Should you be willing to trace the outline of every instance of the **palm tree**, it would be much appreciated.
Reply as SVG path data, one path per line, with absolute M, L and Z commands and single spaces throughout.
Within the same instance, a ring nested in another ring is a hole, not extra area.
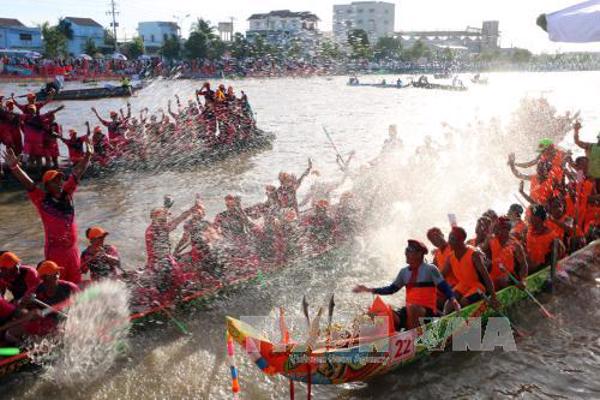
M 199 18 L 192 26 L 191 30 L 200 33 L 204 34 L 208 41 L 216 40 L 218 37 L 214 32 L 214 27 L 210 25 L 210 21 L 202 19 L 203 18 Z

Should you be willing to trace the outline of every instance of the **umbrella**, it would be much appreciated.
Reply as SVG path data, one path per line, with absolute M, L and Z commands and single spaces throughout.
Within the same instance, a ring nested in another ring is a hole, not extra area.
M 143 54 L 138 57 L 138 60 L 151 60 L 152 58 L 153 57 Z
M 113 53 L 111 57 L 112 57 L 113 60 L 127 61 L 127 57 L 124 55 L 120 53 L 114 52 L 116 53 Z
M 543 30 L 547 32 L 551 41 L 558 42 L 584 43 L 591 42 L 600 42 L 600 0 L 591 0 L 548 14 L 543 14 L 539 16 L 536 22 Z
M 79 59 L 88 60 L 88 61 L 93 59 L 90 55 L 83 53 L 81 54 L 77 57 Z
M 35 51 L 30 51 L 26 53 L 25 52 L 25 57 L 33 59 L 41 58 L 42 56 L 41 54 Z

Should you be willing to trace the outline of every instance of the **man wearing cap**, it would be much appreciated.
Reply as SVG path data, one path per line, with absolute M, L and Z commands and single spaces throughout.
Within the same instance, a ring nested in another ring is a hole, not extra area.
M 379 288 L 369 288 L 363 285 L 358 285 L 353 289 L 353 293 L 370 293 L 380 295 L 389 295 L 398 292 L 402 287 L 406 287 L 406 306 L 394 312 L 394 322 L 396 330 L 416 328 L 419 324 L 419 319 L 438 315 L 437 306 L 437 287 L 444 292 L 455 310 L 460 310 L 460 306 L 455 297 L 454 293 L 442 276 L 439 270 L 433 265 L 425 262 L 425 256 L 428 251 L 425 245 L 416 240 L 408 240 L 408 244 L 405 250 L 406 261 L 408 265 L 401 270 L 392 284 L 388 286 Z
M 24 114 L 28 107 L 33 105 L 38 112 L 46 105 L 53 100 L 49 97 L 48 100 L 36 102 L 37 98 L 35 93 L 28 93 L 26 97 L 27 99 L 27 104 L 19 104 L 16 100 L 13 93 L 11 96 L 11 100 Z
M 523 182 L 520 187 L 520 193 L 529 201 L 536 204 L 546 204 L 549 199 L 560 182 L 556 181 L 551 173 L 551 164 L 546 161 L 540 161 L 536 166 L 536 174 L 532 175 L 525 174 L 520 172 L 516 169 L 514 157 L 509 158 L 509 165 L 514 175 L 523 181 L 530 181 L 530 192 L 528 196 L 523 189 Z
M 81 253 L 81 269 L 82 273 L 90 272 L 91 281 L 97 281 L 103 279 L 114 279 L 118 277 L 118 270 L 122 271 L 119 254 L 115 246 L 104 244 L 105 239 L 108 234 L 103 228 L 94 226 L 86 230 L 86 236 L 91 244 Z
M 110 112 L 110 120 L 105 120 L 101 118 L 94 106 L 91 109 L 99 120 L 101 124 L 108 128 L 108 137 L 109 141 L 117 146 L 123 144 L 126 140 L 124 136 L 126 130 L 126 126 L 128 121 L 131 117 L 131 105 L 128 101 L 127 106 L 128 113 L 125 117 L 120 118 L 117 112 L 113 111 Z
M 553 140 L 549 138 L 544 138 L 539 141 L 537 151 L 539 153 L 536 158 L 528 162 L 523 162 L 519 163 L 515 162 L 515 166 L 521 168 L 527 168 L 532 167 L 541 162 L 549 162 L 551 165 L 551 174 L 555 180 L 562 181 L 565 164 L 568 160 L 569 153 L 562 150 L 556 146 L 554 144 Z M 510 158 L 514 158 L 514 153 L 508 156 Z
M 89 147 L 83 160 L 72 169 L 72 173 L 65 183 L 63 173 L 56 170 L 49 170 L 44 173 L 42 179 L 44 190 L 37 188 L 32 180 L 20 167 L 16 155 L 9 149 L 5 155 L 5 160 L 16 179 L 20 181 L 27 191 L 30 200 L 36 208 L 41 218 L 45 234 L 45 255 L 46 259 L 55 261 L 64 268 L 61 274 L 62 278 L 76 284 L 80 283 L 81 277 L 77 230 L 73 200 L 73 195 L 82 176 L 86 169 L 93 154 Z
M 59 138 L 67 147 L 70 161 L 72 165 L 76 165 L 83 159 L 84 155 L 84 143 L 88 143 L 88 136 L 84 136 L 78 137 L 76 129 L 68 129 L 69 137 L 67 138 L 60 136 Z
M 70 297 L 79 292 L 79 288 L 74 283 L 58 279 L 63 269 L 54 262 L 49 260 L 38 263 L 37 272 L 42 281 L 35 292 L 34 298 L 59 311 L 63 309 Z M 58 316 L 56 312 L 51 312 L 46 316 L 38 318 L 24 325 L 24 330 L 27 334 L 37 336 L 44 336 L 55 330 L 59 322 Z M 40 308 L 47 312 L 52 310 L 44 307 L 37 303 L 33 300 L 30 304 L 36 308 Z M 17 336 L 13 330 L 10 335 Z
M 33 294 L 36 290 L 40 282 L 37 272 L 33 267 L 22 265 L 21 261 L 17 255 L 11 252 L 3 252 L 0 256 L 0 298 L 2 298 L 6 289 L 11 292 L 13 299 L 13 303 L 18 303 L 23 299 Z
M 8 100 L 3 108 L 0 99 L 0 140 L 7 148 L 11 148 L 17 156 L 21 155 L 23 148 L 23 140 L 21 130 L 21 119 L 19 114 L 14 112 L 14 103 L 12 100 Z

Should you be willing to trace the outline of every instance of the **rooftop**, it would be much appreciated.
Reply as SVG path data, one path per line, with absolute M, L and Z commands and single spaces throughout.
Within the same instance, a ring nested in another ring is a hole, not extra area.
M 102 25 L 90 18 L 69 17 L 65 17 L 64 19 L 69 21 L 73 24 L 81 26 L 87 26 L 102 27 Z
M 138 23 L 138 25 L 145 24 L 150 24 L 165 25 L 169 26 L 174 29 L 178 30 L 179 28 L 178 24 L 176 22 L 168 21 L 142 21 Z
M 0 18 L 0 27 L 25 27 L 25 25 L 21 23 L 18 19 L 6 18 Z
M 279 10 L 275 11 L 272 11 L 268 13 L 256 14 L 251 15 L 248 19 L 249 20 L 261 19 L 269 17 L 292 18 L 297 17 L 306 20 L 310 20 L 319 21 L 318 16 L 313 13 L 305 11 L 303 12 L 293 12 L 289 10 Z

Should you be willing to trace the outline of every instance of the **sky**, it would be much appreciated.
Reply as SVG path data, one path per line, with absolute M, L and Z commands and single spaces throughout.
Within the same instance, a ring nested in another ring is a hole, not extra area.
M 480 27 L 483 20 L 493 19 L 500 21 L 501 47 L 525 47 L 536 53 L 563 51 L 600 51 L 600 44 L 577 44 L 553 43 L 548 40 L 547 34 L 534 24 L 539 13 L 556 11 L 577 3 L 582 0 L 396 0 L 396 15 L 395 30 L 462 30 L 468 26 Z M 181 23 L 183 36 L 187 36 L 191 24 L 198 16 L 207 19 L 214 24 L 234 18 L 235 30 L 243 32 L 248 28 L 247 18 L 252 14 L 284 9 L 295 11 L 310 11 L 318 15 L 321 20 L 319 27 L 324 31 L 331 31 L 333 4 L 342 4 L 351 2 L 342 0 L 221 0 L 216 2 L 204 0 L 115 0 L 120 13 L 117 20 L 120 25 L 118 32 L 119 40 L 136 36 L 137 21 L 167 20 Z M 0 17 L 16 18 L 26 25 L 37 25 L 47 20 L 54 24 L 60 16 L 89 17 L 108 27 L 112 19 L 106 13 L 110 7 L 110 0 L 0 0 Z

